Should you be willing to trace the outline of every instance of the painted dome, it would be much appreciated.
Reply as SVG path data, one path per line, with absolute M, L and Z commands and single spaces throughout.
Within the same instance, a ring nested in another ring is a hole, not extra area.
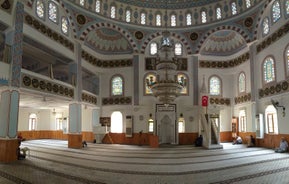
M 201 50 L 201 54 L 207 55 L 224 56 L 231 55 L 236 53 L 245 47 L 246 47 L 246 42 L 242 36 L 238 33 L 234 31 L 228 30 L 223 30 L 213 33 L 205 42 Z

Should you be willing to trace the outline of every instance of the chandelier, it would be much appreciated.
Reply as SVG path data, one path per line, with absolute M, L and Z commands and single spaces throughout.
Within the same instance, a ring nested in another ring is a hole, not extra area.
M 176 57 L 174 53 L 174 44 L 172 39 L 170 39 L 170 32 L 166 30 L 167 31 L 163 31 L 160 46 L 158 49 L 159 51 L 156 60 L 156 70 L 157 74 L 156 81 L 153 82 L 147 81 L 150 88 L 154 96 L 161 102 L 167 106 L 172 103 L 173 103 L 175 99 L 179 96 L 182 90 L 186 85 L 186 81 L 183 77 L 179 79 L 178 80 L 177 73 L 177 67 L 178 62 Z

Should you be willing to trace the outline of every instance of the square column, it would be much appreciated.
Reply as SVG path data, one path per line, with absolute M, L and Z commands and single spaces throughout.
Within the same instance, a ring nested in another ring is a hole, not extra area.
M 68 147 L 71 148 L 82 148 L 82 138 L 81 129 L 82 123 L 81 108 L 81 104 L 75 103 L 69 105 L 69 126 L 68 143 Z

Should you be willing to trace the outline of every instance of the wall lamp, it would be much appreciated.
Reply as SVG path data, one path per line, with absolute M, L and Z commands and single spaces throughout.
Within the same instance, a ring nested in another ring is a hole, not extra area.
M 284 117 L 286 115 L 285 112 L 286 109 L 285 106 L 279 105 L 279 102 L 277 101 L 273 101 L 275 100 L 271 99 L 271 102 L 275 109 L 278 111 L 278 108 L 282 108 L 283 112 L 282 110 L 282 116 Z

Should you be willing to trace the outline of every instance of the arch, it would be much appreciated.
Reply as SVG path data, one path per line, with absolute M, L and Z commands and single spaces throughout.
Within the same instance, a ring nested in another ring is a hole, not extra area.
M 260 14 L 259 13 L 256 23 L 257 21 L 255 28 L 256 31 L 254 31 L 254 36 L 252 41 L 257 39 L 258 37 L 258 33 L 259 33 L 258 29 L 260 25 L 260 23 L 264 22 L 260 19 L 262 18 L 264 14 L 266 9 L 271 2 L 273 0 L 266 0 L 266 1 L 262 7 L 263 8 L 259 8 L 261 9 Z
M 273 105 L 270 105 L 266 107 L 265 112 L 265 132 L 268 133 L 273 133 L 278 134 L 279 130 L 278 129 L 278 124 L 277 111 L 274 107 Z
M 123 133 L 123 116 L 121 112 L 119 111 L 114 111 L 111 115 L 111 132 L 114 133 Z
M 134 40 L 132 35 L 126 30 L 114 24 L 109 23 L 105 23 L 103 22 L 101 23 L 95 23 L 88 26 L 84 28 L 83 27 L 83 31 L 80 35 L 80 40 L 83 41 L 85 40 L 85 38 L 89 32 L 95 30 L 95 29 L 104 28 L 109 28 L 114 30 L 118 32 L 126 38 L 132 47 L 134 52 L 137 53 L 138 53 L 138 50 L 136 42 Z
M 189 43 L 187 38 L 186 38 L 182 35 L 172 32 L 171 35 L 171 37 L 175 38 L 181 41 L 184 47 L 184 49 L 186 49 L 187 54 L 192 54 L 192 50 Z M 144 54 L 145 52 L 146 47 L 147 47 L 151 40 L 152 40 L 157 37 L 162 36 L 162 32 L 157 32 L 152 34 L 146 38 L 141 46 L 141 48 L 140 53 Z
M 252 41 L 248 31 L 247 31 L 242 28 L 235 25 L 222 25 L 224 26 L 219 26 L 215 28 L 210 30 L 206 33 L 203 34 L 198 43 L 196 47 L 195 54 L 199 53 L 201 48 L 202 48 L 203 43 L 205 43 L 206 39 L 207 39 L 214 33 L 221 30 L 231 30 L 236 32 L 240 34 L 248 44 L 250 42 Z

